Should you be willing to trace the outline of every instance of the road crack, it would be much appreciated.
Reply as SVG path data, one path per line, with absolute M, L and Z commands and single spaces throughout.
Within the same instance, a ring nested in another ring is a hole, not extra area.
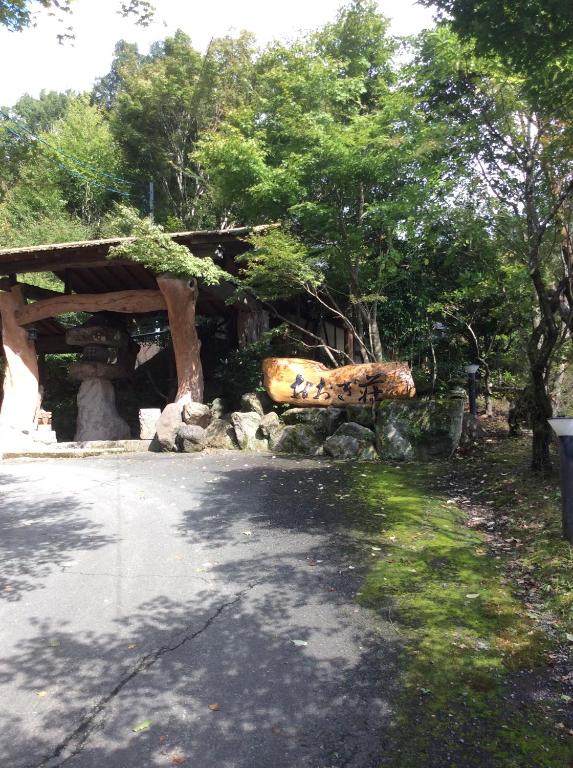
M 93 733 L 104 725 L 105 719 L 105 713 L 108 706 L 134 678 L 152 668 L 163 656 L 176 651 L 201 635 L 228 609 L 240 602 L 248 592 L 255 588 L 261 582 L 255 582 L 236 594 L 233 599 L 223 603 L 210 615 L 199 629 L 190 634 L 186 634 L 177 642 L 171 645 L 165 645 L 154 651 L 140 658 L 134 667 L 104 696 L 96 703 L 89 714 L 82 719 L 75 729 L 56 745 L 52 752 L 39 762 L 29 764 L 24 768 L 58 768 L 80 753 Z

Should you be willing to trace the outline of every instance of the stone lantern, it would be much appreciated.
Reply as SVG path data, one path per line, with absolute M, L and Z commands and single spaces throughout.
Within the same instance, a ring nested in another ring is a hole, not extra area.
M 86 325 L 73 328 L 66 332 L 67 345 L 83 347 L 81 359 L 70 366 L 70 376 L 82 382 L 77 396 L 78 412 L 75 441 L 112 440 L 128 439 L 131 435 L 129 426 L 118 414 L 115 402 L 115 392 L 112 381 L 128 377 L 131 369 L 129 352 L 130 340 L 128 333 L 120 328 L 102 325 Z

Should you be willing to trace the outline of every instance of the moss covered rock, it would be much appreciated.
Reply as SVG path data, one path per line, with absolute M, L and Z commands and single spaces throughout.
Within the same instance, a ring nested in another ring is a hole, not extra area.
M 270 442 L 273 449 L 280 452 L 296 454 L 311 455 L 315 455 L 322 446 L 323 438 L 313 427 L 307 424 L 295 424 L 286 426 L 282 431 L 276 440 Z
M 413 459 L 423 461 L 434 459 L 446 458 L 452 454 L 458 446 L 462 431 L 464 407 L 464 400 L 459 398 L 443 398 L 444 399 L 396 401 L 384 401 L 378 404 L 376 412 L 376 441 L 378 452 L 382 458 L 396 460 Z
M 304 407 L 300 408 L 290 408 L 282 414 L 282 418 L 283 422 L 288 425 L 306 425 L 312 428 L 316 433 L 321 435 L 323 439 L 333 434 L 345 418 L 345 412 L 341 409 L 330 407 L 325 408 L 317 407 Z

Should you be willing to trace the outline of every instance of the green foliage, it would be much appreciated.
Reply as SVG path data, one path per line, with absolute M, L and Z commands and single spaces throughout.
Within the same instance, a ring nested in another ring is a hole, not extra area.
M 44 384 L 44 395 L 42 403 L 42 409 L 52 412 L 52 425 L 59 441 L 70 441 L 74 440 L 77 414 L 77 399 L 78 383 L 69 376 L 69 367 L 78 357 L 73 354 L 63 354 L 61 355 L 46 355 L 44 362 L 43 380 Z
M 193 152 L 203 132 L 218 125 L 225 114 L 242 103 L 249 92 L 253 50 L 253 37 L 245 33 L 235 39 L 228 37 L 213 40 L 205 56 L 194 49 L 188 36 L 179 30 L 175 35 L 153 46 L 149 56 L 144 57 L 125 45 L 117 51 L 112 70 L 102 83 L 102 98 L 112 106 L 110 117 L 112 129 L 124 153 L 130 176 L 138 193 L 147 197 L 148 182 L 153 179 L 156 189 L 155 216 L 164 223 L 170 215 L 176 217 L 187 227 L 197 227 L 212 223 L 202 170 L 193 157 Z
M 89 239 L 99 219 L 119 194 L 117 173 L 120 155 L 102 112 L 89 104 L 85 98 L 72 98 L 68 95 L 62 100 L 47 97 L 35 101 L 21 100 L 18 113 L 37 126 L 50 126 L 36 135 L 18 119 L 13 123 L 5 121 L 5 135 L 23 139 L 17 155 L 10 155 L 10 144 L 6 148 L 7 165 L 14 178 L 14 182 L 8 189 L 0 206 L 0 242 L 6 246 L 41 244 Z M 57 118 L 64 108 L 64 115 Z
M 11 188 L 0 206 L 0 247 L 14 247 L 85 240 L 90 237 L 91 230 L 80 218 L 68 212 L 65 201 L 56 185 L 45 177 L 42 166 L 31 163 L 22 169 L 20 181 Z
M 248 239 L 254 248 L 236 259 L 242 266 L 240 273 L 241 286 L 247 288 L 263 301 L 271 301 L 290 297 L 302 292 L 307 284 L 315 288 L 320 284 L 322 277 L 315 260 L 310 257 L 307 249 L 300 239 L 285 230 L 274 229 L 263 235 L 251 235 Z
M 216 373 L 216 378 L 220 383 L 223 396 L 228 400 L 233 407 L 239 407 L 241 396 L 247 392 L 264 391 L 262 379 L 262 362 L 266 357 L 279 356 L 288 357 L 305 355 L 298 340 L 291 334 L 287 326 L 280 326 L 264 333 L 258 341 L 241 349 L 233 350 L 227 358 L 222 361 Z
M 78 98 L 71 101 L 63 118 L 55 123 L 49 133 L 40 135 L 39 149 L 42 158 L 52 166 L 50 173 L 65 199 L 69 211 L 81 217 L 86 223 L 91 224 L 108 208 L 112 200 L 125 192 L 126 187 L 118 177 L 120 154 L 118 146 L 114 140 L 107 122 L 101 110 L 89 104 L 87 98 Z
M 554 115 L 569 117 L 573 114 L 573 53 L 573 5 L 567 0 L 470 0 L 419 0 L 422 4 L 438 8 L 441 17 L 451 21 L 453 28 L 464 37 L 474 39 L 481 54 L 496 54 L 509 69 L 525 78 L 525 91 L 537 106 Z
M 162 227 L 153 223 L 148 219 L 140 219 L 136 211 L 126 207 L 120 207 L 120 216 L 124 230 L 128 230 L 134 239 L 111 248 L 107 258 L 114 259 L 127 259 L 145 266 L 158 275 L 165 274 L 188 278 L 197 278 L 207 285 L 215 285 L 223 279 L 229 279 L 229 275 L 218 267 L 210 258 L 198 258 L 192 255 L 187 247 L 175 243 L 169 235 L 164 232 Z
M 523 193 L 523 143 L 535 122 L 540 136 L 533 200 L 539 220 L 552 213 L 556 195 L 570 175 L 571 131 L 569 123 L 531 114 L 532 82 L 540 91 L 547 81 L 537 78 L 546 62 L 548 77 L 569 58 L 570 14 L 557 3 L 546 9 L 541 1 L 514 13 L 507 3 L 439 0 L 464 39 L 445 23 L 409 42 L 411 58 L 397 59 L 397 41 L 388 36 L 388 23 L 372 0 L 350 0 L 324 28 L 290 43 L 276 43 L 257 53 L 250 34 L 214 39 L 203 56 L 182 31 L 154 44 L 147 55 L 121 40 L 109 73 L 97 82 L 89 101 L 71 94 L 43 94 L 37 99 L 23 97 L 0 123 L 0 244 L 4 246 L 138 234 L 124 253 L 159 272 L 167 269 L 213 281 L 221 277 L 214 264 L 178 250 L 164 232 L 282 221 L 283 228 L 253 242 L 255 250 L 241 259 L 243 288 L 272 303 L 304 293 L 304 305 L 316 322 L 342 318 L 355 341 L 354 351 L 372 358 L 411 359 L 430 382 L 436 373 L 432 358 L 436 354 L 438 389 L 476 350 L 496 375 L 524 381 L 527 334 L 537 311 L 531 301 L 525 265 L 529 240 Z M 552 292 L 563 283 L 559 231 L 570 228 L 572 212 L 567 206 L 547 229 L 542 247 L 543 277 Z M 155 220 L 164 226 L 161 234 L 137 215 L 117 214 L 117 200 L 136 205 L 146 214 L 149 180 L 155 181 Z M 540 39 L 540 66 L 530 48 Z M 435 323 L 446 325 L 445 337 L 436 338 Z M 554 354 L 553 365 L 565 358 L 562 347 Z

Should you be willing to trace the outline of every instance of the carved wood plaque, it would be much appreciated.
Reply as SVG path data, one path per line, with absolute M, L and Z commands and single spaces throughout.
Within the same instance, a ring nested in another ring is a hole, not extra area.
M 394 398 L 410 398 L 415 396 L 415 386 L 409 366 L 405 363 L 373 363 L 349 365 L 332 369 L 314 361 L 295 358 L 268 358 L 263 361 L 264 384 L 268 394 L 275 402 L 286 403 L 299 407 L 324 406 L 343 407 L 348 404 L 361 405 L 371 405 L 382 400 Z

